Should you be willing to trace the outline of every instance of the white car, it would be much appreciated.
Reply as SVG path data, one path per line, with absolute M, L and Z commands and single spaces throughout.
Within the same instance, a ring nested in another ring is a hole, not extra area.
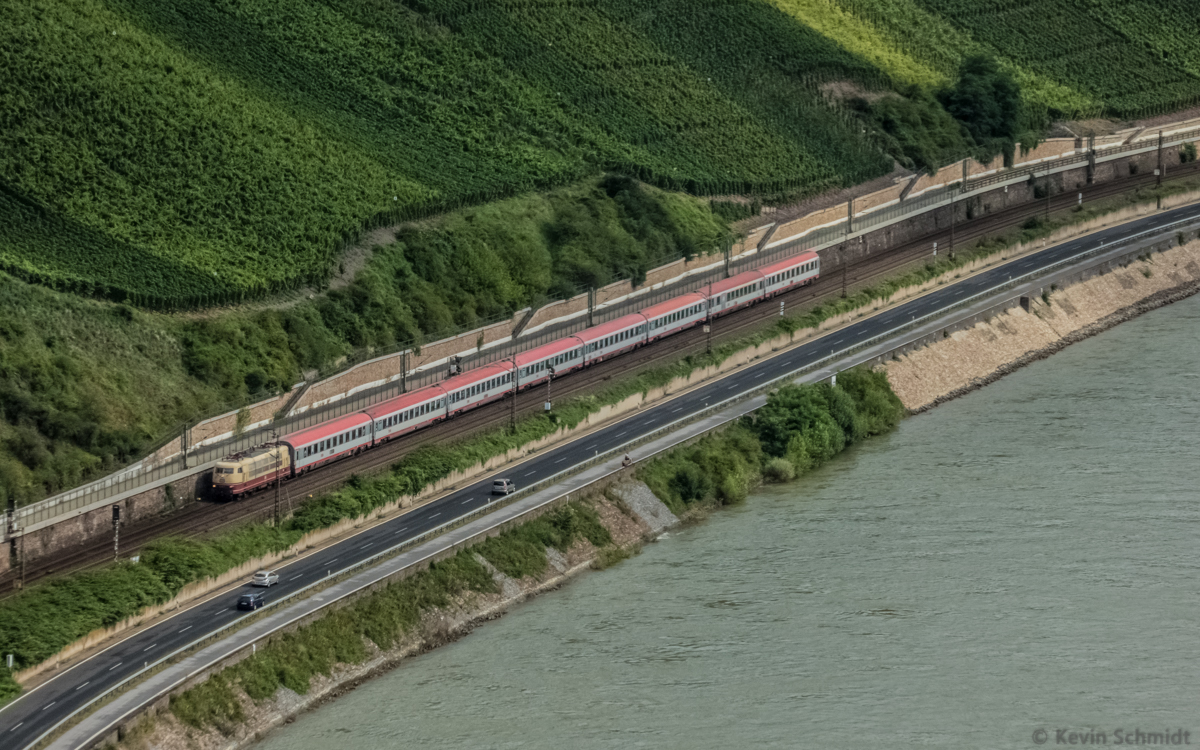
M 269 571 L 259 571 L 254 574 L 251 584 L 257 586 L 269 587 L 279 582 L 279 574 Z

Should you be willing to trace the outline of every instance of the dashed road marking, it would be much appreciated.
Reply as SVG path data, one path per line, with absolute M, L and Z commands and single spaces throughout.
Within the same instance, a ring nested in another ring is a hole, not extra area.
M 154 648 L 157 644 L 155 643 L 148 647 L 144 649 L 143 648 L 143 653 L 150 650 Z
M 297 579 L 303 575 L 304 574 L 299 574 L 297 575 L 292 577 L 287 580 L 291 581 L 295 580 Z
M 436 513 L 430 516 L 431 520 L 433 518 L 435 518 L 441 515 L 440 511 L 439 513 Z
M 181 633 L 185 632 L 193 627 L 194 626 L 190 625 L 186 627 L 177 632 Z
M 672 414 L 680 411 L 684 408 L 681 406 L 671 411 Z
M 52 701 L 52 702 L 48 704 L 41 709 L 43 711 L 48 709 L 57 703 L 55 702 L 57 701 Z
M 90 684 L 90 680 L 75 688 L 75 692 L 85 687 Z
M 368 543 L 361 546 L 360 549 L 364 549 L 368 548 L 374 544 L 373 542 L 369 543 Z
M 111 671 L 115 669 L 123 664 L 123 662 L 121 662 L 111 667 L 106 671 Z
M 20 727 L 25 723 L 22 721 L 13 727 L 9 730 L 10 732 L 14 731 Z
M 534 471 L 527 472 L 527 473 L 522 476 L 526 477 L 531 476 L 536 473 L 537 473 L 535 469 Z

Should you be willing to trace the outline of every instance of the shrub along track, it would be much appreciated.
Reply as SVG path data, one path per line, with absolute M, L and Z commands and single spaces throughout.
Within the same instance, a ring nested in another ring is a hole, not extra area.
M 714 321 L 712 339 L 714 345 L 752 333 L 778 317 L 778 300 L 790 311 L 840 297 L 844 284 L 852 289 L 894 276 L 898 270 L 931 256 L 932 243 L 949 248 L 949 229 L 930 234 L 885 253 L 866 258 L 842 271 L 834 271 L 812 285 L 796 289 L 765 304 L 751 306 Z M 278 494 L 284 512 L 308 497 L 336 489 L 353 475 L 379 472 L 419 446 L 466 437 L 483 429 L 503 426 L 511 418 L 511 400 L 506 398 L 284 483 Z M 173 514 L 132 524 L 121 531 L 122 556 L 133 554 L 145 544 L 164 535 L 205 536 L 234 525 L 272 517 L 277 493 L 269 488 L 236 502 L 195 501 Z M 708 344 L 706 333 L 698 326 L 654 344 L 555 380 L 551 392 L 555 400 L 602 389 L 615 375 L 624 378 L 704 350 Z M 99 565 L 114 558 L 110 541 L 91 542 L 67 553 L 34 560 L 25 567 L 24 580 L 26 584 L 44 577 Z M 1046 212 L 1046 201 L 1036 200 L 959 224 L 955 230 L 955 246 L 965 250 L 979 238 L 1021 225 L 1026 219 Z M 1120 182 L 1089 186 L 1084 192 L 1089 201 L 1110 197 L 1154 183 L 1154 174 L 1134 176 Z M 544 384 L 517 395 L 516 414 L 520 417 L 540 410 L 547 394 Z M 1076 190 L 1051 197 L 1050 211 L 1062 211 L 1076 204 Z M 13 593 L 21 572 L 18 568 L 0 577 L 0 597 Z M 1172 169 L 1171 179 L 1200 173 L 1200 161 Z

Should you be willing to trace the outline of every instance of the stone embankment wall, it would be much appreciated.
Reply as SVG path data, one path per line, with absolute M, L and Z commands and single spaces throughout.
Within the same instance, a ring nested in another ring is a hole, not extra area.
M 560 586 L 593 566 L 600 551 L 587 541 L 578 541 L 564 554 L 552 548 L 546 548 L 548 567 L 545 574 L 518 579 L 508 578 L 480 557 L 476 557 L 491 571 L 500 591 L 494 594 L 467 593 L 446 607 L 426 614 L 419 626 L 400 639 L 394 647 L 383 651 L 367 641 L 369 659 L 358 665 L 339 664 L 328 675 L 315 677 L 305 696 L 281 687 L 273 698 L 257 703 L 244 694 L 238 694 L 246 720 L 224 732 L 212 727 L 200 730 L 182 724 L 169 710 L 165 701 L 139 720 L 138 724 L 115 739 L 118 750 L 184 749 L 191 750 L 239 750 L 253 745 L 262 735 L 306 710 L 333 699 L 375 675 L 394 668 L 404 660 L 465 636 L 478 624 L 501 617 L 510 606 Z M 593 506 L 618 547 L 631 551 L 680 522 L 643 484 L 629 481 L 609 488 L 608 493 L 583 500 Z
M 1048 293 L 1046 299 L 1034 298 L 1028 311 L 1018 306 L 919 350 L 913 351 L 883 365 L 894 390 L 908 409 L 917 413 L 976 389 L 1031 362 L 1042 359 L 1075 342 L 1091 336 L 1145 312 L 1200 292 L 1200 242 L 1195 241 L 1137 260 L 1124 267 Z

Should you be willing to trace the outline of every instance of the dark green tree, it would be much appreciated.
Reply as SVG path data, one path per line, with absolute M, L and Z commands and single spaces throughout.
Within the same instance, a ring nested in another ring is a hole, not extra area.
M 1023 114 L 1020 87 L 1011 74 L 1001 68 L 992 57 L 974 56 L 964 60 L 960 68 L 958 81 L 951 87 L 941 92 L 939 99 L 948 112 L 963 124 L 979 146 L 993 155 L 1006 145 L 1015 144 L 1023 122 Z

